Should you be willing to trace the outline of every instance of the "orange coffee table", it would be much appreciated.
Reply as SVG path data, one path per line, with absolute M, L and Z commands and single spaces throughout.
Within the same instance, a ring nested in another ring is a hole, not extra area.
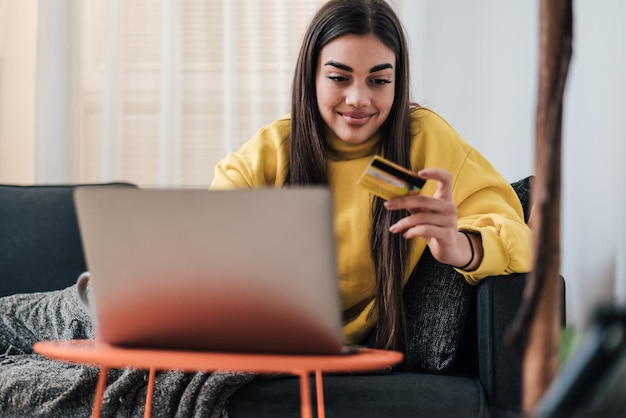
M 149 369 L 149 376 L 144 417 L 150 417 L 156 370 L 208 371 L 225 370 L 261 373 L 286 373 L 299 376 L 301 400 L 301 418 L 312 418 L 312 411 L 309 378 L 311 373 L 315 372 L 318 417 L 325 418 L 323 394 L 322 372 L 344 372 L 377 370 L 402 362 L 403 354 L 398 352 L 365 348 L 358 349 L 356 353 L 345 355 L 292 355 L 227 353 L 124 348 L 102 343 L 93 340 L 40 341 L 33 345 L 35 351 L 50 358 L 77 363 L 97 365 L 101 368 L 94 398 L 93 417 L 99 417 L 103 394 L 105 389 L 108 370 L 112 368 L 128 368 Z

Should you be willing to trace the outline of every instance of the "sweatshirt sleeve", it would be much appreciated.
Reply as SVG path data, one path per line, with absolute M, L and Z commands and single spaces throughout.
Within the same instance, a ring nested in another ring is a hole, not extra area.
M 475 150 L 471 149 L 458 173 L 453 191 L 457 204 L 459 230 L 477 233 L 481 235 L 484 257 L 477 270 L 470 272 L 459 270 L 470 284 L 477 284 L 479 280 L 488 276 L 509 274 L 517 272 L 527 272 L 531 270 L 532 240 L 531 231 L 524 221 L 522 206 L 517 195 L 510 184 L 498 173 L 484 157 Z
M 214 178 L 210 186 L 211 189 L 222 189 L 245 188 L 253 188 L 255 183 L 253 174 L 249 170 L 245 160 L 239 157 L 238 153 L 230 153 L 216 165 L 214 172 Z
M 284 182 L 286 172 L 288 153 L 287 139 L 289 134 L 290 122 L 289 118 L 283 118 L 261 129 L 235 152 L 228 153 L 215 167 L 213 180 L 209 188 L 214 189 L 251 188 L 268 187 L 277 187 Z
M 443 168 L 448 170 L 453 176 L 453 198 L 457 206 L 458 220 L 458 229 L 481 234 L 484 257 L 477 269 L 470 272 L 457 269 L 470 284 L 476 284 L 484 277 L 530 271 L 532 252 L 532 233 L 524 221 L 523 210 L 517 194 L 509 183 L 482 154 L 468 144 L 447 122 L 431 111 L 423 111 L 427 115 L 422 118 L 421 147 L 427 147 L 430 152 L 422 154 L 430 156 L 423 159 L 422 166 Z M 423 192 L 433 194 L 436 184 L 427 184 Z

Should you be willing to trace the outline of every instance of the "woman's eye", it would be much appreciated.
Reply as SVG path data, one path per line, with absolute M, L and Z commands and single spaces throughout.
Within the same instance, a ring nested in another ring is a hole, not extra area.
M 336 82 L 341 83 L 345 82 L 349 79 L 347 77 L 338 75 L 336 76 L 328 76 L 329 79 Z
M 377 86 L 381 86 L 392 83 L 391 82 L 391 80 L 385 79 L 373 79 L 372 82 L 374 84 Z

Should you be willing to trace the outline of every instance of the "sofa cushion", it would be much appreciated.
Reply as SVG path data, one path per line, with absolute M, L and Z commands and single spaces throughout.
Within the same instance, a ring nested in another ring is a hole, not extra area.
M 86 269 L 73 200 L 73 191 L 76 185 L 44 185 L 30 186 L 0 185 L 0 296 L 18 293 L 25 293 L 61 289 L 74 283 L 79 275 Z M 133 186 L 127 183 L 106 183 L 99 186 Z
M 473 377 L 439 375 L 423 373 L 394 372 L 386 374 L 324 375 L 323 382 L 325 411 L 327 417 L 356 417 L 360 418 L 399 417 L 429 418 L 436 417 L 487 417 L 486 401 L 480 383 Z M 277 417 L 300 417 L 300 396 L 298 379 L 290 377 L 269 379 L 261 377 L 239 389 L 231 396 L 228 407 L 229 418 L 250 417 L 262 418 Z M 311 388 L 315 387 L 314 380 L 311 380 Z M 314 396 L 311 404 L 317 403 Z
M 472 294 L 472 287 L 453 267 L 437 262 L 427 248 L 404 289 L 404 298 L 407 327 L 407 350 L 405 365 L 408 370 L 416 370 L 440 373 L 447 372 L 454 366 L 457 350 L 468 315 Z
M 528 177 L 521 179 L 517 182 L 511 183 L 512 188 L 514 189 L 517 194 L 523 209 L 525 223 L 529 221 L 530 213 L 532 208 L 531 195 L 531 189 L 534 176 L 528 176 Z

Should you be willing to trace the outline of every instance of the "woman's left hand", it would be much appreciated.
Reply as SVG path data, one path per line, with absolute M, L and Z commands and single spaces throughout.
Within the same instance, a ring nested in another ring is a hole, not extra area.
M 466 236 L 458 230 L 458 219 L 457 208 L 452 198 L 452 179 L 450 173 L 441 169 L 432 168 L 419 171 L 418 176 L 425 179 L 436 180 L 438 183 L 436 191 L 432 197 L 417 195 L 411 195 L 395 198 L 385 202 L 385 207 L 389 210 L 395 210 L 406 209 L 410 214 L 390 227 L 391 233 L 402 233 L 404 238 L 424 237 L 432 255 L 441 263 L 470 268 L 476 264 L 472 258 L 473 250 Z M 470 266 L 466 265 L 471 259 Z

